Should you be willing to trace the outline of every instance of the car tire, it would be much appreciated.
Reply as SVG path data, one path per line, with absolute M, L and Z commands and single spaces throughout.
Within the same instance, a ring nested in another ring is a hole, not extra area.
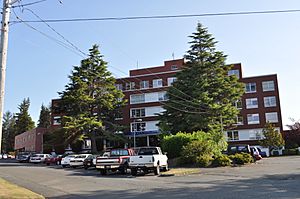
M 137 174 L 137 169 L 135 168 L 131 168 L 131 174 L 132 176 L 136 176 Z
M 169 170 L 168 164 L 165 164 L 167 165 L 163 167 L 163 171 L 165 172 Z
M 66 166 L 67 165 L 62 165 L 62 168 L 65 168 Z
M 46 163 L 47 166 L 51 165 L 49 164 L 51 163 Z
M 100 171 L 101 175 L 106 175 L 107 174 L 107 170 L 105 169 L 101 169 Z

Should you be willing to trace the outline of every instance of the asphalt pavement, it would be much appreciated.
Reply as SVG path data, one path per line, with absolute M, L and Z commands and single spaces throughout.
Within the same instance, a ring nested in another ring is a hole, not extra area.
M 113 173 L 106 176 L 102 176 L 95 170 L 74 169 L 68 168 L 64 169 L 58 166 L 33 165 L 28 163 L 17 163 L 13 161 L 0 160 L 0 177 L 38 193 L 48 198 L 54 198 L 63 199 L 68 198 L 73 199 L 90 198 L 113 199 L 120 198 L 124 199 L 137 198 L 147 199 L 160 198 L 170 198 L 177 199 L 181 198 L 228 199 L 252 198 L 259 199 L 280 199 L 293 199 L 300 198 L 300 156 L 289 156 L 287 157 L 280 157 L 266 158 L 254 164 L 239 167 L 209 168 L 201 169 L 200 174 L 196 174 L 183 176 L 158 177 L 151 174 L 143 176 L 132 177 L 130 174 L 124 175 Z

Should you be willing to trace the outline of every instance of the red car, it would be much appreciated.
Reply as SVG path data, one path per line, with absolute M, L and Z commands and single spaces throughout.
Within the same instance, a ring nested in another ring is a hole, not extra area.
M 60 165 L 62 157 L 62 155 L 56 155 L 58 156 L 54 155 L 49 156 L 51 157 L 45 159 L 45 164 L 48 166 L 52 164 L 59 165 Z

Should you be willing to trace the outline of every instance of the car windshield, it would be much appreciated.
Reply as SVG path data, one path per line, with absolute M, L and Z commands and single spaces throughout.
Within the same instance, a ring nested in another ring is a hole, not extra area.
M 157 148 L 141 148 L 138 153 L 138 155 L 150 155 L 159 154 Z
M 86 155 L 79 155 L 74 158 L 86 158 L 88 156 Z

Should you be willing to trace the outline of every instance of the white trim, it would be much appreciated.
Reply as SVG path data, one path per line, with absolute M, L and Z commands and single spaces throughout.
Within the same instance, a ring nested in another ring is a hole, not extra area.
M 153 73 L 141 75 L 131 76 L 123 78 L 119 78 L 116 80 L 130 78 L 141 77 L 155 75 L 163 74 L 174 73 L 181 71 L 182 70 L 172 70 L 174 71 L 170 71 L 155 73 Z

